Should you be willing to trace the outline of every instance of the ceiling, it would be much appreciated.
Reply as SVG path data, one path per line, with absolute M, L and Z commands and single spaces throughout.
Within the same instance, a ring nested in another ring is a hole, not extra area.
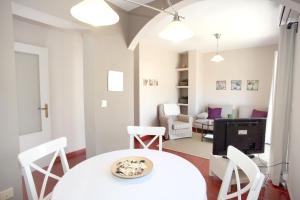
M 127 11 L 130 11 L 140 6 L 137 5 L 129 2 L 127 2 L 124 0 L 107 0 L 110 2 L 123 9 Z M 149 3 L 155 0 L 134 0 L 134 1 L 145 4 Z
M 158 37 L 159 32 L 172 20 L 172 17 L 167 15 L 161 20 L 149 29 L 142 37 L 142 41 L 151 43 L 160 46 L 174 50 L 179 52 L 193 49 L 197 49 L 203 52 L 211 52 L 216 50 L 216 41 L 213 34 L 218 32 L 222 34 L 220 41 L 220 50 L 246 48 L 256 46 L 262 46 L 277 43 L 279 32 L 278 27 L 280 10 L 278 4 L 273 0 L 197 0 L 197 2 L 189 5 L 179 10 L 180 14 L 186 17 L 184 21 L 195 33 L 195 37 L 178 44 L 163 40 Z M 61 17 L 74 22 L 78 22 L 70 15 L 69 9 L 81 0 L 30 0 L 12 0 L 16 2 L 52 15 Z M 132 10 L 137 6 L 123 0 L 108 0 L 125 10 Z M 142 3 L 150 2 L 153 0 L 135 0 Z
M 52 15 L 66 19 L 70 21 L 77 22 L 71 15 L 70 12 L 70 8 L 78 3 L 83 0 L 13 0 L 13 2 L 32 8 L 48 14 Z M 135 8 L 140 7 L 132 3 L 128 2 L 124 0 L 106 0 L 108 1 L 120 8 L 125 9 L 123 10 L 129 11 L 133 10 Z M 140 3 L 148 3 L 154 1 L 152 0 L 133 0 Z M 166 0 L 162 0 L 160 1 L 164 1 Z
M 202 52 L 211 52 L 216 50 L 216 41 L 213 35 L 215 33 L 221 33 L 222 35 L 220 41 L 220 50 L 237 49 L 258 46 L 263 46 L 271 44 L 277 44 L 279 32 L 279 26 L 278 28 L 280 10 L 278 4 L 270 0 L 201 0 L 198 1 L 179 10 L 180 15 L 185 17 L 184 23 L 194 31 L 195 35 L 194 37 L 178 44 L 163 40 L 158 37 L 159 32 L 172 20 L 172 16 L 167 16 L 162 20 L 155 24 L 144 36 L 142 41 L 160 46 L 169 48 L 179 52 L 193 49 L 197 49 Z

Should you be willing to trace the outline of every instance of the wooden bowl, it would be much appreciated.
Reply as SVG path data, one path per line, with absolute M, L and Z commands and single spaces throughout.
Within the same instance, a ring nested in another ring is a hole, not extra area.
M 153 164 L 152 161 L 144 157 L 134 156 L 130 156 L 132 157 L 128 157 L 122 158 L 114 162 L 111 168 L 111 171 L 114 176 L 121 178 L 128 179 L 132 179 L 142 177 L 147 175 L 151 172 L 153 168 Z M 144 163 L 145 168 L 144 169 L 140 168 L 138 168 L 138 170 L 134 170 L 137 168 L 130 167 L 132 166 L 131 163 L 136 164 Z M 120 169 L 127 169 L 129 168 L 135 173 L 133 174 L 125 174 L 120 171 Z M 129 163 L 129 166 L 125 168 L 124 165 L 124 163 Z M 138 173 L 139 170 L 140 170 L 143 172 Z

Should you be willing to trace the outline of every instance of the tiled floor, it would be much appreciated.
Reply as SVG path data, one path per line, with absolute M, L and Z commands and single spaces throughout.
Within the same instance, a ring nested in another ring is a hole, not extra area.
M 174 151 L 164 150 L 168 152 L 173 153 L 186 159 L 192 163 L 197 167 L 204 177 L 206 181 L 207 185 L 207 190 L 208 200 L 216 200 L 219 190 L 221 183 L 221 181 L 214 177 L 210 177 L 208 173 L 209 165 L 209 160 L 194 156 Z M 277 187 L 273 186 L 270 182 L 267 182 L 265 186 L 262 189 L 259 200 L 288 200 L 290 199 L 287 191 L 282 188 Z M 70 167 L 72 167 L 86 159 L 85 154 L 79 154 L 69 159 L 69 163 Z M 44 177 L 36 173 L 35 172 L 34 177 L 38 187 L 41 187 L 42 182 Z M 62 170 L 58 162 L 54 167 L 53 172 L 58 175 L 62 174 Z M 55 185 L 56 181 L 51 180 L 47 186 L 47 192 L 51 191 Z M 24 192 L 24 200 L 27 200 L 26 193 Z M 151 148 L 156 148 L 155 143 Z M 25 191 L 25 187 L 23 186 L 24 190 Z

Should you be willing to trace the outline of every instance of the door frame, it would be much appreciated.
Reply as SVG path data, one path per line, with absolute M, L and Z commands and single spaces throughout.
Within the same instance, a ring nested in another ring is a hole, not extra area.
M 35 46 L 23 43 L 15 42 L 14 47 L 15 52 L 22 53 L 37 55 L 38 56 L 40 87 L 40 103 L 41 103 L 40 107 L 44 107 L 44 103 L 50 104 L 49 89 L 49 81 L 48 58 L 48 50 L 47 48 Z M 44 112 L 41 112 L 42 131 L 29 134 L 21 135 L 19 136 L 20 150 L 21 152 L 35 146 L 51 140 L 51 109 L 48 109 L 48 118 L 44 117 Z

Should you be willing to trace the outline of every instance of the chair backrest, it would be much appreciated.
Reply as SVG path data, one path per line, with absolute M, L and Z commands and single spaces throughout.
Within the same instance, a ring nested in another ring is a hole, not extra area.
M 229 160 L 228 164 L 222 184 L 218 197 L 218 200 L 232 199 L 233 198 L 238 197 L 238 200 L 241 200 L 241 195 L 249 191 L 247 198 L 247 200 L 257 200 L 259 196 L 260 191 L 264 181 L 264 175 L 260 171 L 255 162 L 251 160 L 248 156 L 234 147 L 229 145 L 227 152 L 227 156 Z M 241 188 L 239 175 L 237 170 L 240 169 L 248 176 L 249 182 L 245 187 Z M 237 187 L 237 191 L 227 195 L 228 190 L 231 185 L 231 179 L 234 171 Z
M 169 103 L 171 104 L 163 104 L 163 109 L 164 115 L 169 116 L 175 116 L 180 115 L 180 109 L 178 104 L 172 103 L 173 104 Z
M 22 173 L 24 177 L 27 193 L 30 200 L 39 200 L 48 199 L 49 195 L 45 196 L 45 191 L 47 183 L 49 177 L 58 180 L 61 178 L 56 175 L 51 173 L 51 170 L 55 161 L 58 156 L 60 156 L 60 158 L 64 173 L 66 173 L 69 169 L 68 163 L 64 149 L 67 145 L 67 141 L 65 137 L 62 137 L 30 149 L 23 152 L 18 155 L 18 158 L 22 168 Z M 45 175 L 44 178 L 40 193 L 38 195 L 37 191 L 32 174 L 32 169 L 37 171 Z M 47 169 L 46 170 L 34 163 L 43 157 L 53 154 L 53 156 Z
M 157 139 L 159 140 L 159 150 L 162 151 L 162 137 L 165 133 L 165 127 L 151 127 L 133 126 L 128 126 L 127 129 L 128 133 L 130 136 L 130 148 L 133 149 L 134 147 L 134 139 L 138 139 L 136 140 L 144 147 L 142 148 L 148 149 L 153 142 Z M 146 144 L 142 141 L 141 137 L 145 136 L 148 135 L 154 136 L 151 141 L 147 144 Z

